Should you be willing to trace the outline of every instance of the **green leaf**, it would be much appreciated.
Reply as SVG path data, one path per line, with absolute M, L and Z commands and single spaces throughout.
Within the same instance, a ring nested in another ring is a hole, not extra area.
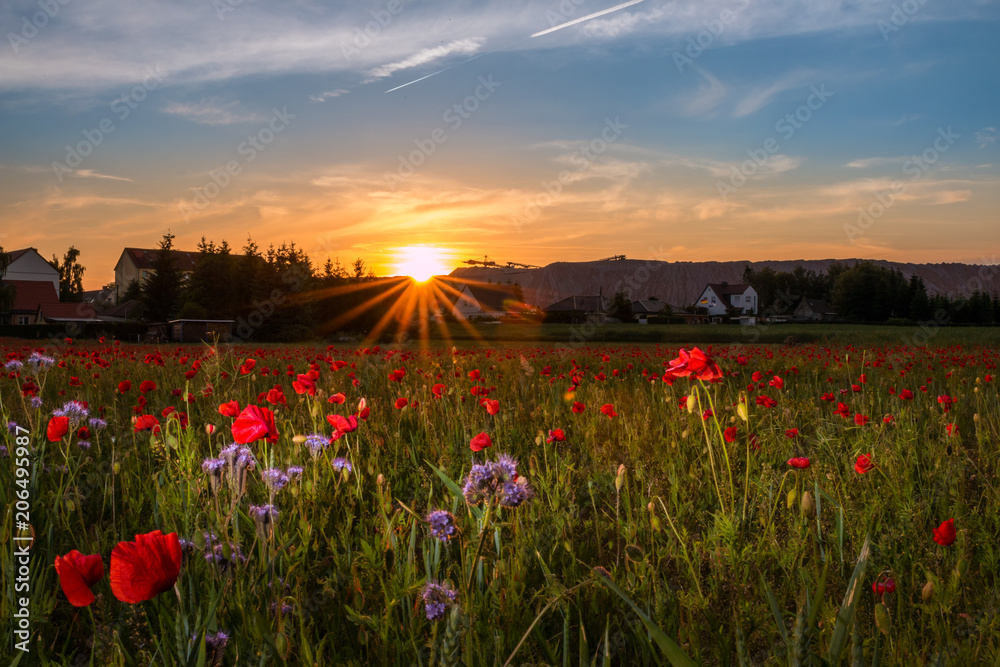
M 829 662 L 834 665 L 838 664 L 848 637 L 849 630 L 853 625 L 853 620 L 857 604 L 860 598 L 859 594 L 867 567 L 871 549 L 870 536 L 866 536 L 854 571 L 848 583 L 844 600 L 838 613 L 828 652 Z
M 618 595 L 621 599 L 625 601 L 640 618 L 665 656 L 674 667 L 697 667 L 698 664 L 682 651 L 679 645 L 668 636 L 616 585 L 608 578 L 602 575 L 597 575 L 596 580 L 603 584 Z

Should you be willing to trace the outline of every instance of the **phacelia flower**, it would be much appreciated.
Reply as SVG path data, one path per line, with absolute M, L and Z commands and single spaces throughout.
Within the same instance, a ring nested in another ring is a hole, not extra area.
M 421 594 L 425 604 L 425 612 L 428 620 L 433 621 L 441 618 L 450 607 L 456 603 L 457 599 L 457 592 L 446 585 L 444 586 L 436 582 L 429 581 L 425 586 Z
M 426 516 L 426 520 L 430 526 L 430 531 L 433 537 L 443 542 L 450 540 L 456 534 L 455 517 L 451 513 L 445 510 L 436 510 L 431 512 Z

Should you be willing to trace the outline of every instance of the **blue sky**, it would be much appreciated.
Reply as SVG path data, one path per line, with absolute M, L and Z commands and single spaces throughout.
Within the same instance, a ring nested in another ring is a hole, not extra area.
M 7 249 L 35 246 L 47 257 L 73 244 L 81 249 L 89 288 L 109 281 L 122 246 L 153 247 L 169 228 L 181 248 L 193 248 L 201 235 L 239 247 L 250 234 L 260 245 L 294 240 L 316 260 L 363 258 L 380 273 L 392 274 L 408 248 L 419 246 L 448 266 L 473 255 L 536 264 L 620 254 L 682 261 L 868 257 L 921 262 L 994 262 L 998 243 L 1000 88 L 997 2 L 667 1 L 460 2 L 268 3 L 250 1 L 120 2 L 7 2 L 0 11 L 7 36 L 0 48 L 0 209 L 4 221 L 0 244 Z

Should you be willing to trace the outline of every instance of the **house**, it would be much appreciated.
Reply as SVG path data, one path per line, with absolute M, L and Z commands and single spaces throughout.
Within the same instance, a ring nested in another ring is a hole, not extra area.
M 72 303 L 56 303 L 43 303 L 39 304 L 36 315 L 36 322 L 40 324 L 59 324 L 93 322 L 102 321 L 92 304 L 84 302 Z
M 476 318 L 498 320 L 503 317 L 525 310 L 525 305 L 518 300 L 514 287 L 510 285 L 459 282 L 455 280 L 439 279 L 438 283 L 443 295 L 448 302 L 445 306 L 456 319 L 467 320 Z
M 156 272 L 153 266 L 159 251 L 158 249 L 142 249 L 125 247 L 115 267 L 115 303 L 119 302 L 133 281 L 143 282 Z M 186 277 L 192 273 L 195 269 L 199 253 L 187 251 L 171 250 L 170 252 L 175 268 Z
M 234 320 L 211 320 L 179 319 L 168 322 L 170 329 L 170 340 L 174 342 L 189 342 L 212 341 L 217 335 L 219 342 L 230 342 Z
M 641 324 L 647 324 L 650 317 L 657 316 L 663 308 L 668 307 L 668 303 L 653 299 L 655 300 L 637 300 L 632 302 L 631 307 L 633 320 Z
M 600 294 L 596 296 L 571 296 L 543 308 L 545 315 L 546 321 L 574 323 L 575 324 L 587 322 L 604 322 L 606 319 L 613 302 Z
M 805 296 L 795 309 L 793 315 L 794 319 L 801 321 L 830 321 L 836 319 L 837 315 L 825 301 L 820 299 L 810 299 Z
M 728 317 L 738 323 L 748 325 L 756 324 L 756 317 L 758 306 L 758 296 L 756 290 L 750 285 L 746 283 L 733 284 L 723 283 L 709 283 L 694 303 L 694 310 L 705 308 L 713 322 L 721 322 L 724 317 Z
M 2 277 L 5 281 L 17 281 L 50 282 L 58 296 L 60 277 L 58 270 L 42 257 L 34 247 L 7 252 L 10 261 Z
M 39 306 L 44 303 L 57 303 L 59 299 L 57 290 L 58 284 L 54 287 L 51 281 L 45 280 L 3 280 L 2 287 L 12 287 L 14 291 L 14 298 L 11 311 L 0 313 L 0 323 L 7 324 L 25 325 L 39 323 L 38 316 Z

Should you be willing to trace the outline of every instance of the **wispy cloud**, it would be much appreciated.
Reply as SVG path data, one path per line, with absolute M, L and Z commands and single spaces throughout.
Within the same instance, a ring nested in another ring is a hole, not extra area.
M 373 81 L 390 76 L 399 71 L 423 65 L 453 54 L 469 56 L 475 54 L 486 41 L 481 37 L 472 37 L 453 41 L 445 45 L 423 49 L 405 59 L 380 66 L 370 70 L 367 81 Z
M 79 169 L 74 172 L 75 176 L 87 178 L 93 178 L 133 182 L 130 178 L 104 174 L 92 169 Z
M 349 93 L 348 90 L 341 88 L 337 88 L 332 90 L 324 92 L 318 95 L 310 96 L 309 98 L 311 102 L 320 103 Z
M 707 71 L 695 65 L 694 69 L 703 77 L 703 81 L 696 92 L 692 96 L 681 103 L 683 114 L 691 116 L 711 115 L 727 96 L 727 89 L 717 78 Z
M 844 165 L 850 168 L 854 168 L 863 169 L 880 166 L 901 164 L 905 162 L 908 158 L 904 156 L 899 156 L 895 157 L 876 157 L 853 160 Z
M 997 128 L 991 126 L 979 130 L 974 134 L 979 148 L 984 148 L 989 145 L 995 144 L 1000 139 L 1000 135 Z
M 198 102 L 170 102 L 163 111 L 168 114 L 177 115 L 196 123 L 208 125 L 225 125 L 248 122 L 259 122 L 267 118 L 262 114 L 242 109 L 237 101 L 224 102 L 214 99 L 208 100 L 204 99 Z
M 815 73 L 800 70 L 786 74 L 774 83 L 751 92 L 738 102 L 733 112 L 734 116 L 738 118 L 752 114 L 770 103 L 775 96 L 784 91 L 800 87 L 811 81 L 815 78 Z

